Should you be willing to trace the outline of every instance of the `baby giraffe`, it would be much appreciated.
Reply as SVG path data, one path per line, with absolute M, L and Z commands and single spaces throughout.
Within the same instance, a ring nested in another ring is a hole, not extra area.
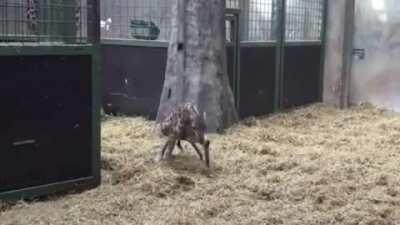
M 196 145 L 197 142 L 202 145 L 204 149 L 205 161 L 207 167 L 209 167 L 209 149 L 210 141 L 206 139 L 205 135 L 206 129 L 205 121 L 203 117 L 198 111 L 196 107 L 190 103 L 188 103 L 179 106 L 168 115 L 161 124 L 161 132 L 163 135 L 168 137 L 168 140 L 162 149 L 161 154 L 161 159 L 163 159 L 166 152 L 167 157 L 171 157 L 173 150 L 176 144 L 182 151 L 181 140 L 184 140 L 190 143 L 197 153 L 201 160 L 203 160 L 203 156 L 201 152 Z

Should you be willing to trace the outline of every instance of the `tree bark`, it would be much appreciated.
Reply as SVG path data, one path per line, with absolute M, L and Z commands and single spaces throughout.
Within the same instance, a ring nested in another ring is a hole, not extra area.
M 227 74 L 225 38 L 225 0 L 176 0 L 173 10 L 171 35 L 168 52 L 168 57 L 164 85 L 162 93 L 157 117 L 157 121 L 161 122 L 170 111 L 174 109 L 177 105 L 188 102 L 196 105 L 205 118 L 208 133 L 209 132 L 220 132 L 239 120 L 235 107 L 233 95 L 230 88 Z

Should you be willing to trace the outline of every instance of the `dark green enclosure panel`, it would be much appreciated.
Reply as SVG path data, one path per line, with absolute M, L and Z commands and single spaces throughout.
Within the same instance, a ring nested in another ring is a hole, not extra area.
M 120 113 L 128 115 L 138 115 L 155 118 L 157 111 L 163 83 L 167 57 L 167 48 L 144 47 L 109 45 L 103 45 L 102 50 L 102 72 L 104 84 L 103 87 L 103 106 L 106 113 Z
M 93 158 L 94 154 L 92 130 L 92 61 L 91 56 L 1 56 L 0 61 L 2 72 L 0 78 L 0 101 L 2 105 L 0 112 L 0 193 L 22 189 L 93 176 Z
M 240 107 L 239 111 L 240 117 L 244 118 L 246 117 L 264 115 L 273 112 L 274 108 L 275 94 L 276 87 L 275 82 L 276 47 L 241 47 L 241 61 L 240 65 L 241 70 L 240 77 Z
M 284 59 L 283 90 L 282 102 L 284 108 L 289 108 L 303 105 L 318 102 L 319 100 L 320 77 L 321 61 L 321 45 L 316 45 L 314 46 L 289 46 L 285 47 L 284 55 Z

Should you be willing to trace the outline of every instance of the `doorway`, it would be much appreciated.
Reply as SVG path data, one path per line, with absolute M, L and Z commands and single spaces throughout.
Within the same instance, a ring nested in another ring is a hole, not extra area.
M 354 20 L 353 53 L 349 93 L 350 95 L 350 103 L 355 104 L 366 102 L 400 112 L 400 65 L 398 62 L 400 58 L 400 31 L 398 28 L 400 25 L 400 1 L 396 0 L 355 0 Z
M 240 47 L 239 26 L 239 22 L 240 10 L 230 9 L 226 10 L 225 21 L 226 40 L 227 60 L 227 70 L 230 86 L 234 96 L 235 104 L 236 108 L 239 109 L 239 103 L 240 67 L 239 68 L 240 62 Z

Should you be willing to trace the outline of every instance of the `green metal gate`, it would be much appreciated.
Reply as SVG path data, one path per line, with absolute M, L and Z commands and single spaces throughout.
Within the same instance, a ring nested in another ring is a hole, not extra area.
M 326 16 L 328 0 L 280 0 L 278 4 L 279 11 L 278 15 L 279 19 L 278 31 L 278 51 L 277 49 L 279 69 L 277 71 L 279 94 L 278 108 L 282 109 L 294 107 L 322 101 L 323 77 L 323 69 L 325 42 Z
M 0 5 L 0 64 L 3 69 L 0 79 L 0 98 L 4 105 L 0 115 L 2 140 L 0 142 L 0 198 L 15 198 L 35 196 L 68 189 L 93 187 L 100 184 L 100 98 L 99 55 L 100 26 L 99 21 L 99 5 L 97 0 L 1 0 Z

